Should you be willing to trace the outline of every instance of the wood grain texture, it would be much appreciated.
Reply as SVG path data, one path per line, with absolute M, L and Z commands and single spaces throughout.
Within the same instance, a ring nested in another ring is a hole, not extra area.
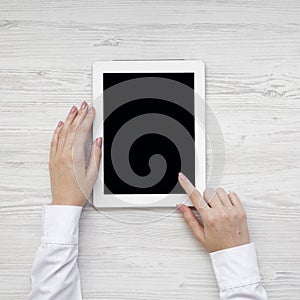
M 270 299 L 296 299 L 300 292 L 300 204 L 299 200 L 300 188 L 300 84 L 300 2 L 295 0 L 245 1 L 91 1 L 11 1 L 1 0 L 0 5 L 0 186 L 0 299 L 25 299 L 29 289 L 29 272 L 40 239 L 41 205 L 50 202 L 48 171 L 48 150 L 52 131 L 59 119 L 63 119 L 71 104 L 91 99 L 91 64 L 93 60 L 126 59 L 160 59 L 169 58 L 202 59 L 206 62 L 207 82 L 207 102 L 222 128 L 226 152 L 225 168 L 221 183 L 217 181 L 218 174 L 209 174 L 212 185 L 222 184 L 227 190 L 235 190 L 241 195 L 248 214 L 252 240 L 256 242 L 262 278 Z M 217 299 L 218 291 L 207 255 L 192 237 L 177 212 L 166 209 L 113 209 L 98 213 L 88 206 L 82 215 L 79 265 L 84 299 Z M 207 136 L 218 143 L 219 137 L 212 121 L 212 115 L 207 115 Z M 209 168 L 214 160 L 219 161 L 222 156 L 217 149 L 208 149 L 207 163 Z

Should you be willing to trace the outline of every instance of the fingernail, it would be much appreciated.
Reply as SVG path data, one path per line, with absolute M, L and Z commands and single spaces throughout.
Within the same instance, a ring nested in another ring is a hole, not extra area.
M 85 101 L 84 101 L 81 106 L 81 109 L 83 109 L 87 106 L 87 102 Z
M 97 137 L 96 142 L 97 146 L 101 148 L 102 146 L 102 137 L 98 138 Z
M 176 207 L 181 213 L 183 212 L 183 208 L 182 204 L 177 204 Z
M 74 113 L 76 110 L 76 106 L 72 106 L 71 111 L 70 109 L 70 113 Z
M 62 120 L 61 122 L 60 120 L 57 126 L 57 127 L 61 127 L 63 124 Z
M 179 178 L 182 180 L 186 180 L 187 179 L 185 175 L 181 172 L 179 172 Z
M 92 106 L 89 111 L 90 112 L 94 112 L 95 110 L 94 106 L 93 108 Z

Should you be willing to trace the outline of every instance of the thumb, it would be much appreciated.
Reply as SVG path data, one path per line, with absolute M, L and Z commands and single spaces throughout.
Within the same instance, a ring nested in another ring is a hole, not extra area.
M 102 152 L 102 137 L 100 137 L 95 140 L 92 146 L 88 165 L 87 170 L 87 177 L 94 182 L 96 181 L 97 176 L 99 168 Z
M 196 238 L 202 243 L 204 242 L 204 227 L 199 222 L 194 214 L 191 209 L 187 206 L 183 204 L 179 204 L 178 206 L 177 204 L 177 209 L 181 212 L 183 216 L 185 221 L 189 227 Z

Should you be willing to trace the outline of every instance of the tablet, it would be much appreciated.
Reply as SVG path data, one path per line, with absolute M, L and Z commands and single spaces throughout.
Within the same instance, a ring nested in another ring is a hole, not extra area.
M 179 203 L 189 203 L 188 199 L 178 182 L 178 172 L 183 172 L 199 190 L 203 190 L 205 186 L 206 173 L 205 138 L 205 73 L 204 62 L 196 60 L 170 60 L 166 61 L 97 61 L 93 63 L 93 105 L 96 111 L 96 115 L 93 126 L 93 139 L 103 136 L 102 159 L 93 192 L 93 204 L 97 207 L 130 207 L 134 206 L 167 207 L 174 206 Z

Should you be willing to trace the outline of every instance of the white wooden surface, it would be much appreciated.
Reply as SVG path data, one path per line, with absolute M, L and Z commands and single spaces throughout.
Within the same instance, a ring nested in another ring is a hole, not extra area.
M 57 121 L 65 116 L 68 109 L 73 103 L 79 104 L 83 100 L 91 101 L 91 64 L 93 60 L 114 59 L 160 59 L 169 58 L 204 59 L 207 67 L 207 101 L 217 117 L 223 130 L 226 149 L 226 166 L 221 184 L 228 190 L 235 190 L 240 194 L 247 211 L 252 239 L 256 244 L 263 283 L 271 299 L 297 299 L 300 292 L 300 202 L 299 198 L 300 156 L 300 84 L 300 2 L 296 0 L 194 1 L 123 1 L 119 0 L 95 1 L 41 1 L 0 0 L 0 138 L 0 174 L 1 178 L 0 211 L 0 299 L 25 299 L 29 289 L 29 273 L 40 237 L 41 205 L 50 202 L 50 194 L 47 165 L 49 141 Z M 165 217 L 169 211 L 165 209 L 153 209 L 108 210 L 105 215 L 97 213 L 92 208 L 86 208 L 82 216 L 79 266 L 81 274 L 84 299 L 217 299 L 217 288 L 207 254 L 195 241 L 176 211 Z M 208 134 L 214 138 L 213 126 L 208 115 Z M 144 224 L 133 224 L 139 221 L 150 221 L 159 217 L 165 218 Z M 212 161 L 210 152 L 207 157 L 208 167 Z

